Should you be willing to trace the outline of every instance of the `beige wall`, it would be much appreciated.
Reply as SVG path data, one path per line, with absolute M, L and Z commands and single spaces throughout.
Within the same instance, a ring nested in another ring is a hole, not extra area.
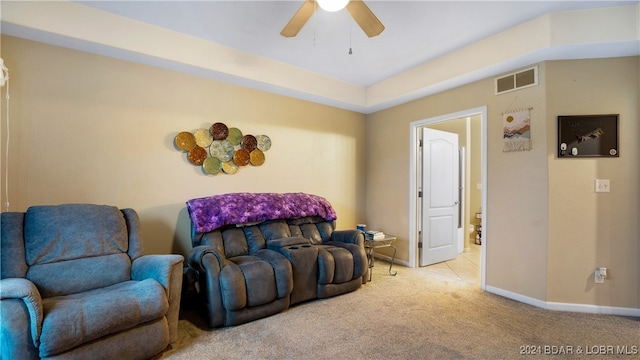
M 10 211 L 23 211 L 31 205 L 76 202 L 101 203 L 136 209 L 141 217 L 146 253 L 187 253 L 190 248 L 189 223 L 184 201 L 192 198 L 230 192 L 307 192 L 326 197 L 338 212 L 338 228 L 355 228 L 355 224 L 364 221 L 365 115 L 151 67 L 10 37 L 2 36 L 2 56 L 10 72 L 10 128 L 9 189 Z M 177 151 L 173 144 L 174 136 L 182 130 L 191 131 L 219 121 L 250 134 L 267 134 L 273 142 L 263 166 L 242 168 L 236 175 L 205 176 L 200 169 L 188 163 L 185 154 Z M 2 113 L 2 204 L 4 200 L 5 109 Z
M 541 299 L 545 298 L 547 215 L 546 167 L 547 163 L 544 85 L 496 96 L 493 89 L 493 79 L 488 79 L 372 114 L 368 118 L 367 130 L 368 162 L 375 158 L 376 164 L 367 167 L 367 220 L 371 225 L 398 236 L 398 258 L 409 262 L 409 240 L 409 127 L 411 122 L 483 106 L 487 106 L 488 118 L 487 150 L 488 183 L 483 185 L 488 197 L 487 224 L 487 284 Z M 517 153 L 502 153 L 502 112 L 515 107 L 532 106 L 532 136 L 534 140 L 533 151 Z M 383 184 L 384 191 L 378 191 L 377 183 Z M 544 63 L 539 70 L 544 74 Z
M 638 278 L 640 271 L 637 261 L 640 257 L 638 167 L 638 110 L 640 61 L 638 57 L 599 60 L 551 61 L 539 64 L 540 85 L 496 96 L 493 89 L 493 78 L 484 80 L 369 115 L 367 133 L 367 220 L 370 225 L 398 236 L 398 258 L 409 261 L 409 124 L 413 121 L 430 118 L 487 105 L 488 110 L 487 157 L 488 181 L 483 185 L 488 197 L 487 209 L 483 209 L 486 217 L 487 286 L 544 301 L 635 308 L 640 307 Z M 620 159 L 560 160 L 555 158 L 557 114 L 621 113 Z M 509 109 L 531 107 L 533 151 L 502 153 L 502 113 Z M 593 285 L 593 271 L 598 265 L 610 268 L 610 277 L 604 285 Z M 611 179 L 612 192 L 608 194 L 594 194 L 593 182 L 596 177 Z
M 557 136 L 556 120 L 558 115 L 605 114 L 619 114 L 619 158 L 581 159 L 557 159 L 557 144 L 550 140 L 548 144 L 549 193 L 548 279 L 547 288 L 547 301 L 639 308 L 640 250 L 640 236 L 639 227 L 640 211 L 639 159 L 640 149 L 639 100 L 640 96 L 639 57 L 628 58 L 549 62 L 547 68 L 547 99 L 548 137 L 555 140 Z M 611 180 L 611 193 L 594 193 L 594 182 L 596 178 Z M 594 271 L 596 267 L 608 267 L 608 277 L 604 284 L 594 284 Z

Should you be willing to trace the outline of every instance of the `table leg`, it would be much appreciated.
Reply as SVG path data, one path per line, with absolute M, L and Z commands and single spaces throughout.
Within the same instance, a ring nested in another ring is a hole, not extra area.
M 365 248 L 368 262 L 369 276 L 369 280 L 367 281 L 371 282 L 372 278 L 372 270 L 374 266 L 374 249 L 370 247 Z
M 396 276 L 397 275 L 397 271 L 396 270 L 393 274 L 391 271 L 396 254 L 397 249 L 394 245 L 390 245 L 394 250 L 390 264 L 389 270 L 389 274 L 392 276 Z

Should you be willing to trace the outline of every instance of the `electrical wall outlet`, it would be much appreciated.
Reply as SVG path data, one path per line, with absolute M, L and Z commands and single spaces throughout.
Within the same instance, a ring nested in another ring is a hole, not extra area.
M 604 283 L 607 275 L 607 268 L 603 267 L 599 267 L 601 268 L 597 268 L 594 273 L 594 279 L 595 283 Z
M 610 180 L 608 179 L 595 179 L 595 192 L 610 192 Z

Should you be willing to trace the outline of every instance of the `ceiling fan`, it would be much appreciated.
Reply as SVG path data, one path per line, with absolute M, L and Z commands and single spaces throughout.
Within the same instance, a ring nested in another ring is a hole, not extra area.
M 284 28 L 280 34 L 285 37 L 295 37 L 309 19 L 314 13 L 316 9 L 316 3 L 322 8 L 328 11 L 337 11 L 343 9 L 346 5 L 346 8 L 354 19 L 369 38 L 379 35 L 385 28 L 378 18 L 373 13 L 365 3 L 361 0 L 306 0 L 303 4 Z

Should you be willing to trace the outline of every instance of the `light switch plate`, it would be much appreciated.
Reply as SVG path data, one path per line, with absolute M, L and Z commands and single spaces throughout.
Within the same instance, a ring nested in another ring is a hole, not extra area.
M 610 192 L 610 180 L 608 179 L 595 179 L 595 192 Z

